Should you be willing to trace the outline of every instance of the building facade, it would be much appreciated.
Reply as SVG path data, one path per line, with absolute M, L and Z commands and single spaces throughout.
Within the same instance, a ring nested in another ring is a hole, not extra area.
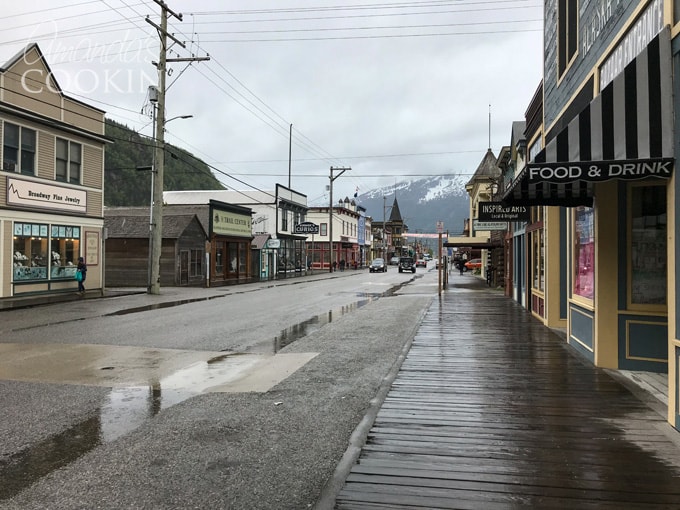
M 535 207 L 531 223 L 541 225 L 542 238 L 528 237 L 526 265 L 530 294 L 526 306 L 549 324 L 565 322 L 567 342 L 597 366 L 607 368 L 669 373 L 668 421 L 676 427 L 680 427 L 678 379 L 680 358 L 677 293 L 680 285 L 676 277 L 678 184 L 675 175 L 675 149 L 678 142 L 675 130 L 678 77 L 678 8 L 672 1 L 622 1 L 615 4 L 584 3 L 573 0 L 557 0 L 546 4 L 544 31 L 543 121 L 539 138 L 528 132 L 530 157 L 525 168 L 514 175 L 502 197 L 503 203 Z M 534 293 L 536 275 L 544 275 Z M 554 255 L 560 267 L 550 266 Z M 531 299 L 532 294 L 541 297 L 540 302 Z
M 106 142 L 104 112 L 67 96 L 62 92 L 38 46 L 33 43 L 0 68 L 0 158 L 2 162 L 0 175 L 0 299 L 40 294 L 54 294 L 77 291 L 77 283 L 74 278 L 78 257 L 83 256 L 88 267 L 85 289 L 89 292 L 101 291 L 103 284 L 102 240 L 103 234 L 104 159 Z

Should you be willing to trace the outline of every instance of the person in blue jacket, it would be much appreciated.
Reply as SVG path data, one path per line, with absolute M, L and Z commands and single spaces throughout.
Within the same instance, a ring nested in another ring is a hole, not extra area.
M 87 270 L 87 266 L 84 261 L 84 257 L 78 257 L 77 271 L 81 273 L 81 277 L 78 281 L 78 292 L 81 296 L 85 294 L 85 288 L 84 283 L 86 279 Z

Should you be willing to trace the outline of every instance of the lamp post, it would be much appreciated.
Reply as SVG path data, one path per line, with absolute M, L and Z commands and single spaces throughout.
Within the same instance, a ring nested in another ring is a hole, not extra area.
M 165 125 L 171 121 L 179 118 L 183 119 L 192 118 L 194 115 L 179 115 L 166 120 L 163 112 L 164 104 L 160 104 L 158 91 L 152 86 L 150 90 L 150 100 L 153 104 L 154 144 L 154 152 L 152 170 L 152 184 L 150 222 L 149 279 L 147 291 L 150 294 L 160 294 L 160 264 L 162 249 L 162 200 L 164 173 L 164 151 L 165 147 L 164 140 Z M 156 114 L 158 108 L 158 117 Z
M 329 192 L 330 196 L 329 219 L 329 227 L 328 231 L 329 235 L 329 272 L 333 272 L 333 201 L 333 182 L 338 178 L 346 171 L 351 170 L 351 167 L 334 167 L 330 166 L 330 183 Z M 341 172 L 335 176 L 333 174 L 334 170 Z

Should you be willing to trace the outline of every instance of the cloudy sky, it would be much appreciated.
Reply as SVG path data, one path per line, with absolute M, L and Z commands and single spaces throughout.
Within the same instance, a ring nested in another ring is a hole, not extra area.
M 167 6 L 183 18 L 169 17 L 169 29 L 186 47 L 174 43 L 168 58 L 210 57 L 205 61 L 171 63 L 168 79 L 166 118 L 192 114 L 193 118 L 167 122 L 166 141 L 190 151 L 214 167 L 215 175 L 227 188 L 272 190 L 277 182 L 306 194 L 310 205 L 327 204 L 330 168 L 352 168 L 334 181 L 334 199 L 419 176 L 454 174 L 470 177 L 489 147 L 496 153 L 510 141 L 511 121 L 521 120 L 542 76 L 542 3 L 537 0 L 393 0 L 167 0 Z M 64 93 L 106 111 L 108 117 L 151 137 L 152 133 L 147 87 L 157 84 L 158 32 L 146 19 L 160 25 L 160 7 L 154 0 L 56 0 L 5 2 L 0 20 L 0 61 L 6 62 L 27 44 L 37 41 Z

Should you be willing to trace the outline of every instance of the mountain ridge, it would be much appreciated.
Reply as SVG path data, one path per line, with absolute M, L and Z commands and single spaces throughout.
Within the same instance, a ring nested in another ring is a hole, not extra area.
M 443 222 L 445 232 L 454 235 L 462 233 L 464 228 L 464 222 L 469 216 L 469 196 L 465 190 L 466 178 L 452 174 L 438 176 L 408 180 L 399 182 L 393 185 L 373 189 L 359 195 L 354 199 L 358 206 L 366 208 L 366 214 L 375 221 L 382 222 L 384 218 L 389 221 L 391 208 L 396 198 L 402 218 L 407 226 L 409 232 L 437 233 L 437 222 Z

